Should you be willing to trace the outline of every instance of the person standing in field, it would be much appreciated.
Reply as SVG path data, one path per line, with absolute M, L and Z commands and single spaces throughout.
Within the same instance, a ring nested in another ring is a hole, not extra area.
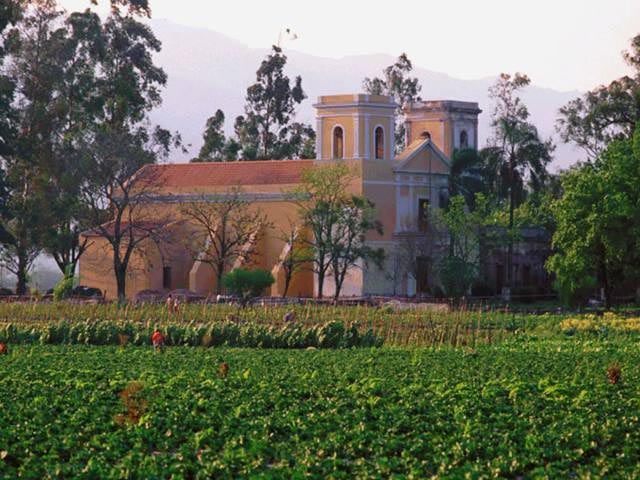
M 153 333 L 151 337 L 151 339 L 154 351 L 158 350 L 162 351 L 163 347 L 164 347 L 165 339 L 164 335 L 156 328 Z
M 166 303 L 168 313 L 172 313 L 173 311 L 174 305 L 174 301 L 171 294 L 170 294 L 167 296 Z
M 178 299 L 177 295 L 173 301 L 173 312 L 177 315 L 179 312 L 180 304 L 179 297 Z

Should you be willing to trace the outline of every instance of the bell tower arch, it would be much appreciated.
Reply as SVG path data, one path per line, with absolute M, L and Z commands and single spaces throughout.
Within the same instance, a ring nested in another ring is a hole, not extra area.
M 408 104 L 403 107 L 403 112 L 405 116 L 405 132 L 407 145 L 416 140 L 420 139 L 429 138 L 448 158 L 452 158 L 454 150 L 465 148 L 478 149 L 478 115 L 483 111 L 479 109 L 478 103 L 446 100 L 441 101 L 422 101 Z
M 316 157 L 317 161 L 328 160 L 350 159 L 373 160 L 393 159 L 394 155 L 395 110 L 396 105 L 391 97 L 378 95 L 352 94 L 350 95 L 338 95 L 320 96 L 314 106 L 317 112 L 316 122 Z

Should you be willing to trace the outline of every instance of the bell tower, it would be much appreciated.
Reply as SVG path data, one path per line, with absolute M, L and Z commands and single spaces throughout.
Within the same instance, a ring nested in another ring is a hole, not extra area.
M 405 116 L 405 132 L 407 145 L 418 139 L 429 138 L 448 158 L 452 157 L 454 150 L 465 148 L 478 149 L 478 115 L 483 111 L 479 109 L 478 103 L 446 100 L 440 101 L 424 101 L 414 102 L 403 106 L 403 112 Z
M 396 105 L 391 97 L 378 95 L 352 94 L 350 95 L 332 95 L 319 97 L 317 102 L 313 105 L 317 110 L 316 141 L 316 160 L 321 161 L 345 159 L 376 160 L 393 159 L 394 151 L 395 111 Z

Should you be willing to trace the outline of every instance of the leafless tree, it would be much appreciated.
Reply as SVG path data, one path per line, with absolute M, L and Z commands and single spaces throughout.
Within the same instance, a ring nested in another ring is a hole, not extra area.
M 280 257 L 280 265 L 284 273 L 284 289 L 281 297 L 286 297 L 294 274 L 305 269 L 305 267 L 311 268 L 311 262 L 313 262 L 314 256 L 312 249 L 304 241 L 302 237 L 303 233 L 303 229 L 291 221 L 289 221 L 289 226 L 287 230 L 281 232 L 280 239 L 284 241 L 286 246 L 286 252 Z
M 153 206 L 160 189 L 161 182 L 159 171 L 151 164 L 158 153 L 146 148 L 141 148 L 139 142 L 121 136 L 131 137 L 129 133 L 111 133 L 102 137 L 98 135 L 87 149 L 83 168 L 87 169 L 86 181 L 81 187 L 82 202 L 87 206 L 88 214 L 92 224 L 97 225 L 87 234 L 103 238 L 108 244 L 113 255 L 113 270 L 116 279 L 118 300 L 123 303 L 126 299 L 126 280 L 131 260 L 134 255 L 144 256 L 148 253 L 147 249 L 170 239 L 169 226 L 174 220 L 168 214 L 158 215 Z
M 252 208 L 252 200 L 237 186 L 228 192 L 206 195 L 202 194 L 198 198 L 181 204 L 180 210 L 185 219 L 196 227 L 192 238 L 188 239 L 185 246 L 191 252 L 194 259 L 207 264 L 213 269 L 216 277 L 216 287 L 217 293 L 221 292 L 223 274 L 237 262 L 247 262 L 253 257 L 266 228 L 270 225 L 266 216 L 260 208 Z

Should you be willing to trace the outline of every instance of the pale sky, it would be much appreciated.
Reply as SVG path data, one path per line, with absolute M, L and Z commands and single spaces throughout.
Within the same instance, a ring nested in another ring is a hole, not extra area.
M 154 18 L 170 20 L 181 24 L 206 28 L 224 34 L 252 47 L 267 48 L 276 41 L 280 30 L 289 27 L 300 37 L 287 48 L 318 56 L 335 57 L 357 54 L 385 53 L 396 56 L 404 50 L 416 65 L 465 79 L 493 76 L 501 72 L 525 71 L 536 85 L 562 90 L 587 90 L 625 74 L 628 70 L 620 54 L 628 48 L 631 38 L 640 32 L 640 0 L 397 0 L 390 2 L 351 0 L 271 0 L 238 0 L 230 1 L 208 0 L 150 0 Z M 62 5 L 75 9 L 88 5 L 89 0 L 61 0 Z

